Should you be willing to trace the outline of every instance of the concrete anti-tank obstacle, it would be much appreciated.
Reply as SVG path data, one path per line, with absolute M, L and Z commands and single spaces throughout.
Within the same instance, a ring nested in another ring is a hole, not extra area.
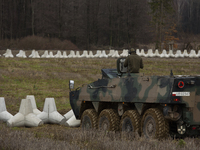
M 96 55 L 95 53 L 94 57 L 99 57 L 101 55 L 101 51 L 99 50 L 97 50 Z
M 155 53 L 154 55 L 152 48 L 151 50 L 150 48 L 145 56 L 146 57 L 154 57 Z
M 89 55 L 85 57 L 88 58 L 94 58 L 93 52 L 91 51 L 89 51 Z
M 62 55 L 60 50 L 58 50 L 56 56 L 55 54 L 55 58 L 63 58 L 63 55 Z
M 168 56 L 173 58 L 175 55 L 173 54 L 173 50 L 169 50 Z
M 44 54 L 40 57 L 42 58 L 49 58 L 48 50 L 45 50 Z
M 54 58 L 53 52 L 51 51 L 50 50 L 49 57 L 50 58 Z
M 7 111 L 4 97 L 0 97 L 0 121 L 6 122 L 8 120 L 14 116 L 8 112 Z
M 127 49 L 123 49 L 123 51 L 120 55 L 120 57 L 127 57 L 128 55 L 128 50 Z
M 191 50 L 189 54 L 189 58 L 197 58 L 197 54 L 196 54 L 195 50 Z
M 48 123 L 59 124 L 66 125 L 66 120 L 61 114 L 57 112 L 57 110 L 54 98 L 46 98 L 45 101 L 43 109 L 43 112 L 40 114 L 36 116 L 41 119 L 44 123 Z
M 154 55 L 154 57 L 160 57 L 160 53 L 159 53 L 158 49 L 156 49 Z
M 35 54 L 35 50 L 34 48 L 29 56 L 29 58 L 32 58 Z
M 63 54 L 63 58 L 68 58 L 66 51 L 64 51 Z
M 161 54 L 160 55 L 161 58 L 169 58 L 169 56 L 166 51 L 167 50 L 163 50 Z
M 181 50 L 177 50 L 175 56 L 173 57 L 178 58 L 183 58 L 184 56 L 181 52 Z
M 68 58 L 76 58 L 75 52 L 72 50 L 71 49 L 69 56 L 68 54 Z
M 115 50 L 114 54 L 110 57 L 116 58 L 119 58 L 120 57 L 118 51 L 119 50 Z
M 109 55 L 108 53 L 108 57 L 112 57 L 114 55 L 115 51 L 116 50 L 110 50 Z
M 38 51 L 32 50 L 32 52 L 30 56 L 29 54 L 29 58 L 40 58 Z
M 183 53 L 184 57 L 189 57 L 189 55 L 187 51 L 187 49 L 186 51 L 185 49 Z
M 69 120 L 74 114 L 73 110 L 71 108 L 71 110 L 67 112 L 64 116 L 66 119 L 67 120 Z
M 74 113 L 72 109 L 63 116 L 66 118 L 67 122 L 66 121 L 67 126 L 72 127 L 76 127 L 80 126 L 81 121 L 76 119 Z
M 11 50 L 9 49 L 7 49 L 5 54 L 2 54 L 6 57 L 4 58 L 13 58 L 14 57 Z
M 88 54 L 87 50 L 84 50 L 82 56 L 81 54 L 81 58 L 88 58 Z
M 136 49 L 136 54 L 139 56 L 141 56 L 140 50 L 138 49 Z
M 39 51 L 35 51 L 35 55 L 31 58 L 40 58 L 40 56 L 38 52 Z
M 105 51 L 104 49 L 99 57 L 100 58 L 108 58 L 108 56 Z
M 32 127 L 36 127 L 43 124 L 42 120 L 37 117 L 33 112 L 33 109 L 31 104 L 31 100 L 29 99 L 22 99 L 20 106 L 19 112 L 10 119 L 7 121 L 7 125 L 11 127 L 18 127 L 23 126 Z
M 144 51 L 144 49 L 142 49 L 140 55 L 141 57 L 145 57 L 146 55 Z
M 197 57 L 200 57 L 200 50 L 198 50 Z
M 76 58 L 80 58 L 81 56 L 80 57 L 80 52 L 78 51 L 76 51 Z
M 37 109 L 36 103 L 34 95 L 28 95 L 27 94 L 26 99 L 30 99 L 31 100 L 31 104 L 33 109 L 33 113 L 36 115 L 38 115 L 42 112 L 41 111 Z
M 28 58 L 27 57 L 25 53 L 25 51 L 21 50 L 20 50 L 18 54 L 16 54 L 16 57 L 24 58 Z
M 75 115 L 73 115 L 70 119 L 66 121 L 67 126 L 66 124 L 66 126 L 73 127 L 79 127 L 81 122 L 81 121 L 76 119 Z

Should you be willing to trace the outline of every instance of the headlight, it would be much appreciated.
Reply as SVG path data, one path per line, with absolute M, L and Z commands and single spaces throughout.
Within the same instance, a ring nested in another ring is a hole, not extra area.
M 74 88 L 74 82 L 75 81 L 71 80 L 69 82 L 69 88 L 70 90 Z

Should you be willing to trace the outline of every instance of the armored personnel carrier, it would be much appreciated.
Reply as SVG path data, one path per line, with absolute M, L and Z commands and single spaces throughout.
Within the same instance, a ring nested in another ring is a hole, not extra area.
M 196 136 L 200 134 L 200 76 L 189 76 L 175 75 L 171 72 L 169 76 L 145 76 L 144 74 L 136 73 L 127 73 L 127 68 L 123 67 L 123 64 L 126 58 L 119 58 L 117 61 L 117 69 L 102 69 L 102 78 L 89 84 L 86 84 L 73 91 L 72 90 L 74 86 L 74 81 L 70 79 L 69 87 L 70 85 L 70 103 L 75 115 L 77 119 L 81 119 L 81 127 L 84 129 L 92 129 L 90 128 L 112 131 L 137 132 L 148 138 L 161 138 L 171 134 L 179 136 Z

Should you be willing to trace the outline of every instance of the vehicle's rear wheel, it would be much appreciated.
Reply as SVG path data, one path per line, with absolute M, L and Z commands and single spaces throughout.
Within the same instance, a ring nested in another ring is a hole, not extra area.
M 88 109 L 84 111 L 81 118 L 81 128 L 86 130 L 93 129 L 97 129 L 97 126 L 98 116 L 95 110 L 93 109 Z
M 119 130 L 119 124 L 120 120 L 118 114 L 114 111 L 116 110 L 110 109 L 105 109 L 100 113 L 98 121 L 98 127 L 100 130 L 109 131 L 115 131 Z
M 140 134 L 141 132 L 140 127 L 141 129 L 141 121 L 139 113 L 138 114 L 137 110 L 127 110 L 122 116 L 120 124 L 120 127 L 122 132 L 126 132 L 130 133 L 132 132 L 136 132 Z
M 141 127 L 143 135 L 147 138 L 162 138 L 167 136 L 169 132 L 169 127 L 168 123 L 165 119 L 162 113 L 159 109 L 155 108 L 149 108 L 144 114 L 141 123 L 142 126 Z

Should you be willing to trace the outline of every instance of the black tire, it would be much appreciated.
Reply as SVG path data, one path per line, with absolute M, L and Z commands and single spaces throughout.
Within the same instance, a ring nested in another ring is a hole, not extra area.
M 156 138 L 158 139 L 163 138 L 167 136 L 169 132 L 169 125 L 165 118 L 164 117 L 162 113 L 159 109 L 155 108 L 149 108 L 144 114 L 141 123 L 142 126 L 141 127 L 143 135 L 147 138 Z
M 88 109 L 84 111 L 81 118 L 81 128 L 85 130 L 96 129 L 97 129 L 97 126 L 98 116 L 95 110 L 93 109 Z
M 98 121 L 98 127 L 100 130 L 109 131 L 117 131 L 119 130 L 119 126 L 120 120 L 118 114 L 114 111 L 116 110 L 110 109 L 105 109 L 100 113 Z
M 141 132 L 141 121 L 139 113 L 138 114 L 137 110 L 127 110 L 122 116 L 120 124 L 120 127 L 122 132 L 126 132 L 130 133 L 133 132 L 137 132 L 139 135 Z

